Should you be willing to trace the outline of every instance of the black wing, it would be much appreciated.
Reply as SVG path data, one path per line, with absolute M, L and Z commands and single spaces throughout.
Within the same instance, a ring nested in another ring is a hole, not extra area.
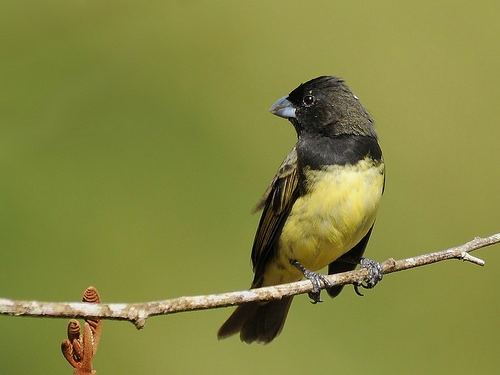
M 263 275 L 265 266 L 276 250 L 280 234 L 286 220 L 293 204 L 297 198 L 298 187 L 297 155 L 295 146 L 281 165 L 276 175 L 262 198 L 256 206 L 256 210 L 263 208 L 263 212 L 259 224 L 255 237 L 251 255 L 253 267 L 255 274 L 254 280 L 251 286 L 256 287 L 261 285 Z

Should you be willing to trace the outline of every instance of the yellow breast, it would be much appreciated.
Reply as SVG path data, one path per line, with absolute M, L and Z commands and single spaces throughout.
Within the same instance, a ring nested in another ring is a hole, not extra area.
M 277 257 L 269 266 L 265 273 L 265 285 L 298 280 L 302 276 L 294 267 L 289 265 L 290 260 L 296 260 L 310 270 L 318 270 L 324 267 L 354 247 L 367 233 L 373 224 L 382 193 L 384 181 L 384 165 L 367 158 L 352 166 L 331 166 L 321 170 L 310 170 L 305 173 L 308 182 L 307 193 L 296 201 L 284 226 L 280 239 Z

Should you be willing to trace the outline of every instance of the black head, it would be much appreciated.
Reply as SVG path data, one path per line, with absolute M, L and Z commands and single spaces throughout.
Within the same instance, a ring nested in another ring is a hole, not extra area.
M 275 115 L 289 119 L 294 126 L 299 136 L 306 134 L 318 134 L 332 136 L 346 134 L 363 135 L 376 137 L 372 119 L 358 99 L 351 91 L 342 79 L 330 76 L 321 76 L 300 85 L 287 96 L 277 101 L 269 110 Z

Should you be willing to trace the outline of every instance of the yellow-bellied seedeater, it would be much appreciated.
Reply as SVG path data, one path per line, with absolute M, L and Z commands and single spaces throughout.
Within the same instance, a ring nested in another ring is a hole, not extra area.
M 341 291 L 343 286 L 330 286 L 324 276 L 315 272 L 327 266 L 329 274 L 351 271 L 359 264 L 369 269 L 369 276 L 363 286 L 372 288 L 382 277 L 381 267 L 378 263 L 362 257 L 374 224 L 377 210 L 384 188 L 384 164 L 372 118 L 342 79 L 330 76 L 321 76 L 302 84 L 285 97 L 278 100 L 270 109 L 271 113 L 289 120 L 297 132 L 298 141 L 278 170 L 258 207 L 263 209 L 252 250 L 252 260 L 254 272 L 252 288 L 267 286 L 297 281 L 304 277 L 311 281 L 314 288 L 309 295 L 315 303 L 320 301 L 320 289 L 323 283 L 331 297 L 336 297 Z M 223 338 L 240 332 L 241 341 L 268 343 L 276 337 L 282 329 L 293 297 L 286 297 L 278 301 L 247 303 L 239 306 L 219 330 L 218 337 Z

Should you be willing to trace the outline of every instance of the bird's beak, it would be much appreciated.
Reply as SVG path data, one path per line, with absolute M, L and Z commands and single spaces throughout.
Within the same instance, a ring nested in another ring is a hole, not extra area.
M 274 103 L 269 110 L 271 113 L 277 116 L 285 118 L 296 118 L 296 109 L 292 103 L 287 99 L 287 95 L 286 97 L 281 98 Z

